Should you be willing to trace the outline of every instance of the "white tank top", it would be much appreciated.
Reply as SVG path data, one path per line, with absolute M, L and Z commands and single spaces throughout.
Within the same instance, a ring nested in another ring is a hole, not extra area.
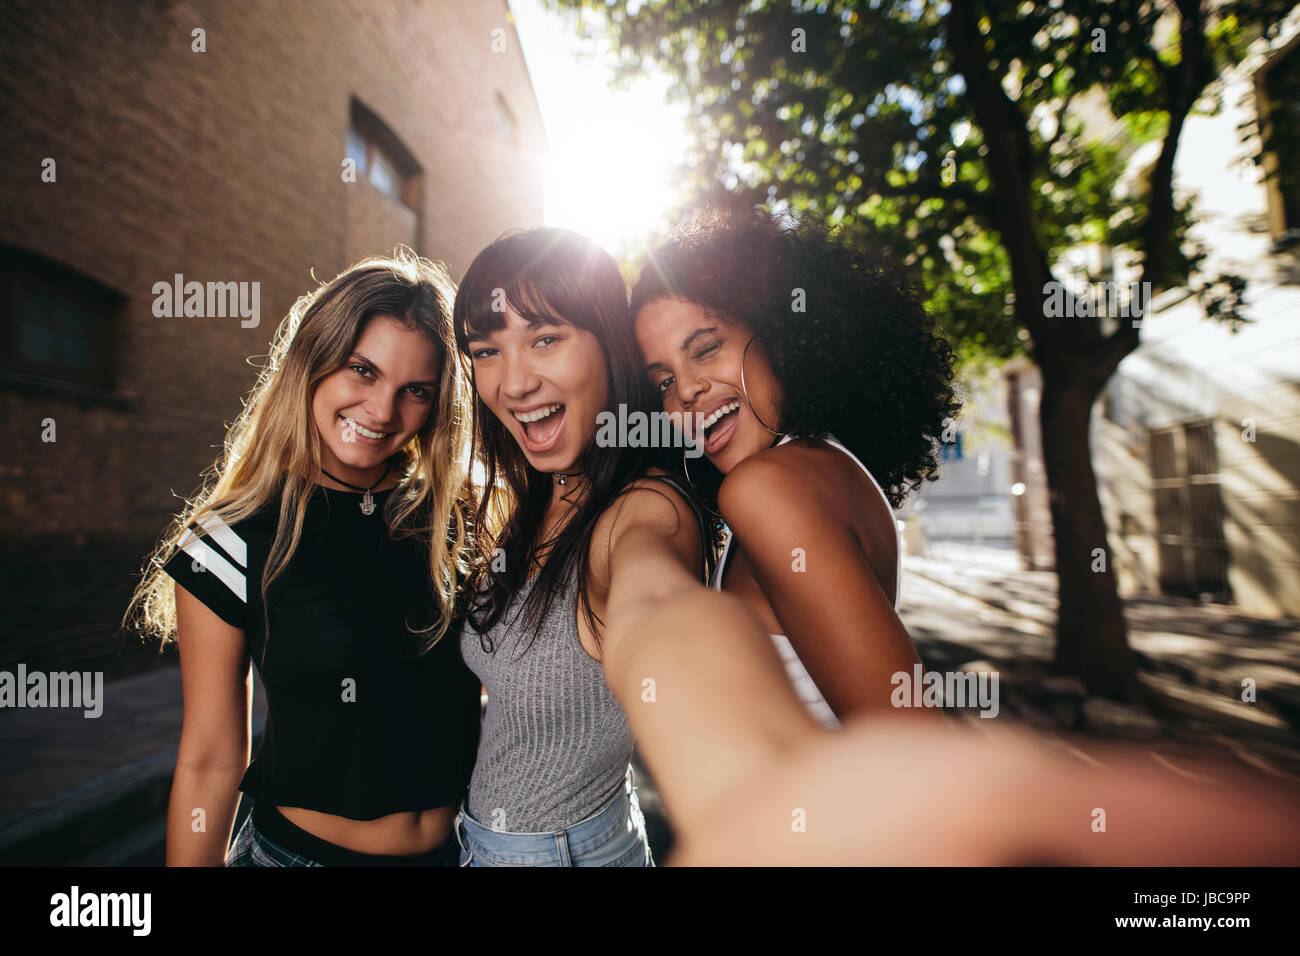
M 815 718 L 827 727 L 839 729 L 840 723 L 785 635 L 772 634 L 771 638 L 782 659 L 789 677 L 799 697 L 803 701 Z M 727 528 L 723 548 L 710 581 L 710 587 L 720 592 L 733 541 L 731 531 Z M 880 485 L 858 458 L 835 438 L 828 435 L 822 440 L 846 454 L 862 469 L 878 492 L 892 515 L 893 509 Z M 898 611 L 901 586 L 901 541 L 895 523 L 896 565 L 894 610 Z M 777 445 L 783 445 L 798 436 L 786 435 Z

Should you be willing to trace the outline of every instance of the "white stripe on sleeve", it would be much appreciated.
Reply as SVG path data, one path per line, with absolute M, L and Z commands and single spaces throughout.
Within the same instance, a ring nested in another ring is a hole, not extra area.
M 197 561 L 208 572 L 215 574 L 243 603 L 247 603 L 245 577 L 218 552 L 211 548 L 201 540 L 187 531 L 180 544 L 181 549 Z
M 209 515 L 199 524 L 224 551 L 242 567 L 248 568 L 246 543 L 217 515 Z

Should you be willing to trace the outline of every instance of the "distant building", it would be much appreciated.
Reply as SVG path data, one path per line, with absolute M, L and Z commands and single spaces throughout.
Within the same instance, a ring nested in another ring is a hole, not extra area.
M 63 0 L 18 0 L 0 10 L 0 51 L 7 69 L 0 137 L 7 171 L 0 183 L 0 342 L 0 577 L 0 667 L 104 663 L 126 652 L 128 670 L 149 659 L 113 636 L 142 560 L 179 505 L 214 457 L 257 372 L 246 359 L 266 352 L 273 331 L 296 297 L 363 256 L 389 252 L 398 241 L 447 264 L 457 280 L 478 250 L 508 228 L 541 225 L 545 139 L 537 104 L 506 0 L 324 3 L 199 0 L 129 4 Z M 214 317 L 160 317 L 154 288 L 181 277 L 217 287 Z
M 1300 128 L 1300 11 L 1297 7 L 1275 39 L 1257 41 L 1245 63 L 1226 76 L 1220 116 L 1189 116 L 1176 157 L 1175 189 L 1196 191 L 1199 222 L 1194 234 L 1208 251 L 1207 274 L 1235 273 L 1247 278 L 1246 311 L 1253 321 L 1237 333 L 1207 319 L 1197 296 L 1178 288 L 1157 297 L 1143 326 L 1141 346 L 1121 363 L 1094 411 L 1092 430 L 1093 461 L 1121 593 L 1150 592 L 1232 602 L 1254 615 L 1300 617 L 1300 177 L 1294 161 L 1300 143 L 1278 144 L 1266 167 L 1275 175 L 1267 179 L 1245 160 L 1252 148 L 1242 143 L 1238 126 L 1256 116 L 1277 121 L 1294 135 Z M 1021 548 L 1051 554 L 1050 526 L 1031 522 Z M 1149 146 L 1134 151 L 1130 171 L 1139 177 L 1156 157 Z M 1021 441 L 1016 451 L 1032 465 L 1037 451 Z M 1031 376 L 1020 384 L 1020 405 L 1029 407 L 1025 390 L 1036 387 Z
M 1013 549 L 1015 534 L 1013 499 L 1012 457 L 1003 372 L 995 368 L 988 380 L 968 383 L 962 413 L 949 427 L 940 446 L 938 481 L 924 483 L 900 508 L 899 517 L 911 525 L 908 541 L 909 550 L 941 554 L 946 546 Z

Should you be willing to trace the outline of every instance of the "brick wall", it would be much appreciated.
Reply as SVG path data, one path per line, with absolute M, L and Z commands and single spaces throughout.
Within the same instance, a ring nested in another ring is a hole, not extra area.
M 21 660 L 49 665 L 119 653 L 124 645 L 112 632 L 140 562 L 184 494 L 192 492 L 256 375 L 247 358 L 265 353 L 271 334 L 296 297 L 356 259 L 413 238 L 422 254 L 445 261 L 458 279 L 476 252 L 504 230 L 541 224 L 543 129 L 505 0 L 489 2 L 163 2 L 127 4 L 41 0 L 0 7 L 0 53 L 7 82 L 0 136 L 7 173 L 0 181 L 0 242 L 74 268 L 125 296 L 113 395 L 76 397 L 8 379 L 0 383 L 0 571 L 6 583 L 0 605 L 0 667 Z M 365 182 L 345 183 L 340 173 L 353 96 L 366 105 L 400 138 L 424 171 L 420 207 L 410 211 Z M 243 329 L 238 318 L 155 318 L 152 287 L 177 273 L 187 280 L 260 282 L 260 325 Z M 499 94 L 518 121 L 513 143 L 502 141 L 492 115 Z M 41 442 L 41 420 L 56 420 L 57 442 Z M 45 156 L 57 162 L 57 182 L 40 181 Z M 194 29 L 205 30 L 206 53 L 192 51 Z M 491 51 L 495 28 L 504 30 L 505 52 Z

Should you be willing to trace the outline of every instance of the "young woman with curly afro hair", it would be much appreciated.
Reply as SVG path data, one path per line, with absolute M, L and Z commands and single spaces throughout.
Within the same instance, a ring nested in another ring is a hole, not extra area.
M 631 294 L 630 311 L 648 375 L 669 415 L 680 416 L 688 438 L 702 444 L 704 460 L 685 461 L 692 481 L 726 523 L 712 587 L 739 596 L 770 632 L 799 696 L 822 723 L 832 728 L 854 713 L 890 709 L 895 673 L 911 674 L 920 657 L 897 614 L 901 547 L 893 511 L 924 479 L 934 480 L 939 434 L 960 408 L 953 394 L 953 353 L 923 306 L 920 291 L 900 264 L 809 215 L 794 223 L 759 207 L 740 212 L 711 207 L 693 215 L 651 253 Z

